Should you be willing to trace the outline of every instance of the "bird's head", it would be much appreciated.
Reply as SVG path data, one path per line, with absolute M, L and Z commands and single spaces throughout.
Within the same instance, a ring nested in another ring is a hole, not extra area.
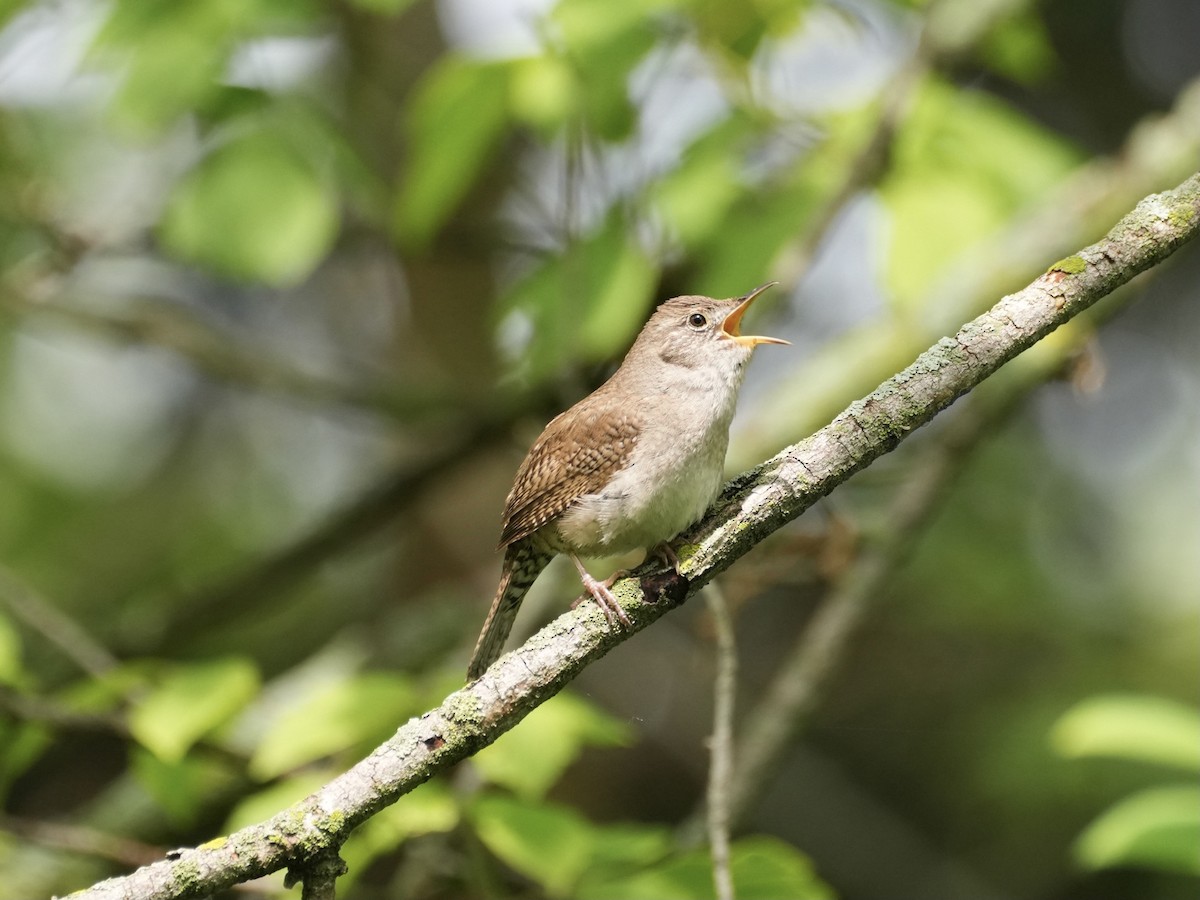
M 755 346 L 766 343 L 787 345 L 788 341 L 772 337 L 741 334 L 741 324 L 743 317 L 755 299 L 776 282 L 769 282 L 740 297 L 728 299 L 717 299 L 701 296 L 682 296 L 666 301 L 656 309 L 636 341 L 631 354 L 653 354 L 669 364 L 693 368 L 717 365 L 741 366 L 748 360 Z

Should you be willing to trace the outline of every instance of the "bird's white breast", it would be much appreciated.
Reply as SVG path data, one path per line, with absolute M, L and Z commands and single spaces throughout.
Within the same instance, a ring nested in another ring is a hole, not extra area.
M 716 496 L 721 485 L 729 430 L 743 369 L 715 368 L 711 370 L 688 370 L 686 379 L 665 377 L 654 392 L 639 398 L 639 409 L 646 423 L 626 463 L 601 490 L 580 497 L 557 521 L 556 530 L 565 543 L 582 556 L 602 556 L 650 547 L 672 538 L 699 519 Z

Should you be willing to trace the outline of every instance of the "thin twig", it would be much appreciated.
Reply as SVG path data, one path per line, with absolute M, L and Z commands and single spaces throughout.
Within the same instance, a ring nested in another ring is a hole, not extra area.
M 710 763 L 707 794 L 707 823 L 716 900 L 734 900 L 735 895 L 730 862 L 731 788 L 734 770 L 733 723 L 738 662 L 734 627 L 728 604 L 716 581 L 707 584 L 704 594 L 714 625 L 716 640 L 716 671 L 714 681 L 713 732 L 710 741 Z
M 62 732 L 112 734 L 125 740 L 131 739 L 131 731 L 123 716 L 116 713 L 99 713 L 81 712 L 39 696 L 19 693 L 8 687 L 0 686 L 0 709 L 19 721 L 38 723 Z
M 180 615 L 171 627 L 180 633 L 195 634 L 209 627 L 227 628 L 239 615 L 252 614 L 264 597 L 282 590 L 300 580 L 329 559 L 400 516 L 437 479 L 490 446 L 504 431 L 505 419 L 498 417 L 470 430 L 425 461 L 399 468 L 324 519 L 308 532 L 262 557 L 214 586 L 201 590 L 177 605 Z
M 931 444 L 926 444 L 919 467 L 906 475 L 905 482 L 892 505 L 879 539 L 869 542 L 821 606 L 788 653 L 763 694 L 744 722 L 737 750 L 739 763 L 731 791 L 731 817 L 734 824 L 742 820 L 761 794 L 785 752 L 805 724 L 873 599 L 885 588 L 902 562 L 907 559 L 953 483 L 972 456 L 971 449 L 1009 415 L 1032 388 L 1052 375 L 1048 370 L 1039 378 L 1024 377 L 1008 391 L 991 402 L 971 402 Z
M 162 857 L 163 848 L 82 826 L 38 820 L 0 813 L 0 830 L 33 844 L 107 860 L 126 866 L 140 866 Z
M 558 617 L 517 650 L 498 660 L 483 677 L 448 696 L 440 706 L 412 719 L 366 758 L 300 802 L 255 826 L 75 894 L 74 900 L 150 900 L 204 896 L 229 885 L 322 856 L 339 847 L 353 829 L 415 787 L 491 743 L 568 683 L 580 670 L 670 611 L 677 601 L 692 595 L 772 532 L 792 520 L 850 476 L 884 454 L 960 396 L 990 377 L 1007 361 L 1200 234 L 1200 172 L 1175 189 L 1146 198 L 1099 242 L 1082 250 L 964 326 L 953 338 L 942 338 L 907 368 L 837 416 L 827 427 L 731 481 L 705 519 L 683 536 L 676 550 L 685 583 L 662 587 L 658 603 L 646 602 L 640 578 L 651 579 L 651 566 L 615 583 L 614 592 L 633 623 L 620 631 L 609 630 L 601 612 L 589 604 Z
M 20 579 L 7 567 L 0 565 L 0 604 L 26 625 L 36 631 L 57 647 L 69 660 L 89 675 L 97 678 L 117 667 L 118 661 L 102 644 L 91 636 L 82 626 Z
M 247 346 L 244 342 L 209 325 L 170 301 L 146 299 L 125 312 L 110 312 L 56 299 L 30 299 L 11 285 L 0 293 L 0 310 L 25 318 L 46 319 L 110 339 L 169 350 L 198 372 L 214 380 L 247 389 L 279 395 L 308 404 L 350 407 L 408 421 L 440 413 L 455 400 L 428 390 L 406 394 L 395 386 L 354 384 L 303 371 L 268 353 L 260 346 Z

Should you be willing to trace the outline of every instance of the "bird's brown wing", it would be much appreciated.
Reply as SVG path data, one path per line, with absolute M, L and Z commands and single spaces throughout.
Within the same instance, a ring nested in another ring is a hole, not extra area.
M 642 429 L 637 410 L 615 408 L 609 403 L 583 403 L 551 421 L 532 447 L 520 468 L 505 505 L 500 548 L 530 535 L 563 512 L 579 497 L 598 490 L 626 463 Z

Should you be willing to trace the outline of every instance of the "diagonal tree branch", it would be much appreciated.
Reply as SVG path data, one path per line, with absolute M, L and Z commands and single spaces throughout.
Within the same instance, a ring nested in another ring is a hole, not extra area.
M 489 744 L 567 684 L 578 671 L 659 618 L 730 565 L 765 536 L 791 520 L 855 472 L 895 447 L 903 438 L 1032 344 L 1138 274 L 1163 260 L 1200 231 L 1200 173 L 1172 190 L 1146 198 L 1099 242 L 1051 266 L 1045 274 L 921 354 L 913 364 L 836 417 L 827 427 L 731 481 L 707 518 L 683 537 L 678 553 L 686 582 L 641 570 L 648 595 L 657 594 L 661 602 L 645 603 L 635 575 L 616 584 L 615 591 L 634 624 L 624 632 L 609 631 L 601 613 L 588 604 L 557 618 L 516 651 L 502 658 L 480 679 L 449 695 L 438 708 L 408 722 L 369 756 L 301 802 L 263 822 L 196 848 L 174 852 L 170 858 L 72 895 L 77 900 L 155 900 L 204 896 L 229 885 L 287 867 L 302 870 L 307 861 L 332 857 L 354 827 L 423 782 Z

